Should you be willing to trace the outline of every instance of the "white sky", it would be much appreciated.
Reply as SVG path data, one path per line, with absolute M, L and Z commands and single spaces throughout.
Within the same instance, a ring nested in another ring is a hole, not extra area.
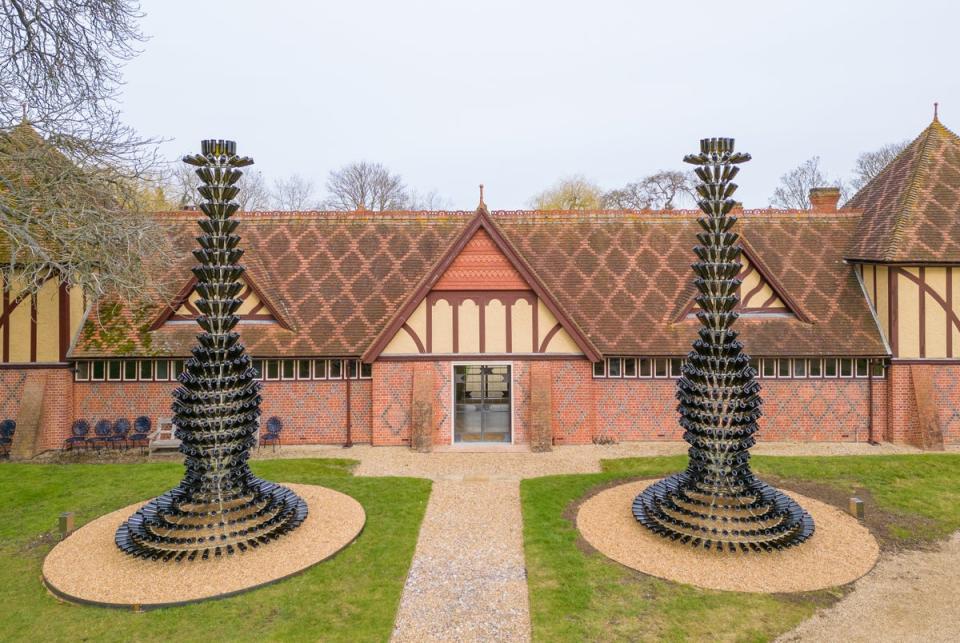
M 144 0 L 146 42 L 141 55 L 126 66 L 123 107 L 127 121 L 143 134 L 171 138 L 162 148 L 170 158 L 197 151 L 200 138 L 231 138 L 269 179 L 298 173 L 315 181 L 320 198 L 327 171 L 354 160 L 381 161 L 420 191 L 435 189 L 456 208 L 475 208 L 480 181 L 486 184 L 486 201 L 492 209 L 525 208 L 531 196 L 566 175 L 581 173 L 609 189 L 661 169 L 682 168 L 681 156 L 694 151 L 701 136 L 731 136 L 755 158 L 740 174 L 738 198 L 748 207 L 763 207 L 782 173 L 817 154 L 830 176 L 847 177 L 857 153 L 917 135 L 931 120 L 933 100 L 940 101 L 941 121 L 960 131 L 960 74 L 957 70 L 960 3 L 927 1 L 683 2 L 522 0 L 340 1 Z

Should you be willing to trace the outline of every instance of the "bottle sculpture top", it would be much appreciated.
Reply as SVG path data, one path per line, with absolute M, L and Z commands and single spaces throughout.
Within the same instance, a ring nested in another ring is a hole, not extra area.
M 737 219 L 729 214 L 737 203 L 731 198 L 737 187 L 732 181 L 739 171 L 738 165 L 750 161 L 750 155 L 735 152 L 733 138 L 701 139 L 699 154 L 685 156 L 684 161 L 696 166 L 698 205 L 705 215 L 697 219 L 701 230 L 696 236 L 700 244 L 694 248 L 698 261 L 693 264 L 701 328 L 678 381 L 680 424 L 685 430 L 684 439 L 690 444 L 688 469 L 647 487 L 633 502 L 633 514 L 640 523 L 660 535 L 695 546 L 745 552 L 777 550 L 804 542 L 814 531 L 813 519 L 792 499 L 757 479 L 749 467 L 749 452 L 761 413 L 760 385 L 732 325 L 738 317 L 737 312 L 741 249 L 738 234 L 731 231 Z
M 196 172 L 203 184 L 197 189 L 205 201 L 198 206 L 206 217 L 198 221 L 202 233 L 197 239 L 200 247 L 192 252 L 199 263 L 194 269 L 201 333 L 180 379 L 181 386 L 174 391 L 173 418 L 187 469 L 180 485 L 145 505 L 119 527 L 115 538 L 118 548 L 131 555 L 160 560 L 191 560 L 240 552 L 263 545 L 301 525 L 307 516 L 307 504 L 288 488 L 255 477 L 248 466 L 249 452 L 255 444 L 260 412 L 259 382 L 235 329 L 242 288 L 238 223 L 230 218 L 240 208 L 234 200 L 243 168 L 254 163 L 249 157 L 237 157 L 234 141 L 204 140 L 201 154 L 184 157 L 184 162 L 197 167 Z

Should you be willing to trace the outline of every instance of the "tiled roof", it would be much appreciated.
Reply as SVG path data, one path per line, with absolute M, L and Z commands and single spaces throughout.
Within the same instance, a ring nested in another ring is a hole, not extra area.
M 252 213 L 238 215 L 242 222 L 238 230 L 245 253 L 242 262 L 250 276 L 292 327 L 289 331 L 272 324 L 243 323 L 238 329 L 250 353 L 259 356 L 359 355 L 408 295 L 423 280 L 473 214 L 464 212 L 383 214 L 303 213 Z M 135 313 L 125 309 L 96 324 L 93 313 L 85 326 L 71 355 L 76 358 L 124 353 L 187 354 L 198 329 L 190 324 L 169 324 L 155 331 L 146 330 L 164 306 L 159 305 L 154 309 Z M 198 212 L 159 215 L 168 222 L 179 260 L 171 269 L 188 279 L 194 260 L 190 252 L 196 245 Z M 100 308 L 108 309 L 115 304 L 105 303 Z
M 690 264 L 696 259 L 692 251 L 698 230 L 695 213 L 655 214 L 519 214 L 495 216 L 499 226 L 590 339 L 604 354 L 647 355 L 686 355 L 699 325 L 696 320 L 675 321 L 694 293 Z M 808 321 L 790 317 L 742 317 L 736 326 L 748 352 L 757 355 L 883 355 L 887 353 L 853 270 L 841 257 L 859 218 L 848 213 L 764 212 L 742 214 L 737 228 Z
M 879 174 L 859 191 L 844 207 L 863 211 L 862 223 L 845 254 L 848 258 L 887 262 L 960 262 L 960 139 L 936 119 Z
M 254 356 L 358 356 L 368 349 L 389 319 L 428 280 L 450 246 L 472 222 L 473 213 L 439 212 L 435 213 L 242 213 L 240 231 L 247 252 L 242 261 L 256 282 L 291 325 L 291 331 L 269 324 L 241 324 L 240 333 Z M 605 355 L 685 355 L 696 333 L 697 321 L 675 321 L 693 293 L 691 264 L 696 231 L 695 213 L 573 213 L 493 212 L 494 225 L 587 339 Z M 742 318 L 738 324 L 748 351 L 758 355 L 882 355 L 887 353 L 852 268 L 841 261 L 860 216 L 850 213 L 799 213 L 760 211 L 743 214 L 739 228 L 770 274 L 807 321 L 791 317 Z M 71 355 L 75 358 L 125 354 L 187 354 L 197 331 L 192 325 L 169 324 L 156 331 L 147 330 L 162 306 L 135 314 L 126 310 L 97 324 L 89 319 Z M 182 258 L 172 269 L 188 277 L 198 213 L 164 214 Z

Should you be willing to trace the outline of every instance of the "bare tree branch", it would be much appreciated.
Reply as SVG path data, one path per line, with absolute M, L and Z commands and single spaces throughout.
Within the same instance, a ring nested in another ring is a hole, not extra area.
M 841 198 L 846 201 L 848 189 L 840 179 L 829 179 L 820 168 L 820 156 L 814 156 L 787 173 L 781 176 L 779 184 L 770 199 L 770 205 L 777 208 L 790 209 L 809 209 L 811 205 L 809 198 L 809 193 L 812 188 L 823 187 L 838 187 L 841 191 Z
M 293 211 L 308 209 L 314 206 L 313 195 L 315 190 L 313 182 L 297 174 L 295 174 L 285 179 L 274 180 L 273 201 L 278 209 Z
M 603 207 L 603 191 L 599 186 L 580 175 L 573 175 L 560 180 L 551 187 L 535 196 L 531 199 L 530 204 L 535 210 L 583 210 L 598 209 Z
M 896 143 L 890 143 L 876 150 L 862 153 L 858 156 L 853 171 L 854 177 L 851 181 L 851 187 L 855 190 L 859 190 L 877 175 L 907 147 L 910 142 L 906 140 Z
M 661 170 L 654 174 L 635 182 L 628 183 L 624 188 L 608 191 L 603 196 L 603 206 L 607 208 L 632 210 L 659 209 L 669 210 L 686 202 L 695 202 L 694 186 L 695 182 L 691 173 L 677 171 Z
M 325 208 L 340 211 L 365 210 L 381 211 L 390 210 L 402 210 L 407 208 L 409 199 L 406 188 L 400 175 L 393 174 L 382 164 L 362 161 L 351 163 L 329 173 L 326 185 L 329 195 L 323 204 Z

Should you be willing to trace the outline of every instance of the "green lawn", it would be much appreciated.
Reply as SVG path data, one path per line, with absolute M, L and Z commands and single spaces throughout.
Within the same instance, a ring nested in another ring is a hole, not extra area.
M 703 590 L 662 580 L 629 570 L 597 553 L 587 553 L 573 523 L 576 503 L 595 488 L 626 478 L 658 477 L 684 468 L 686 457 L 657 457 L 604 461 L 601 474 L 554 476 L 524 480 L 521 484 L 525 548 L 534 639 L 538 641 L 577 641 L 700 640 L 767 641 L 776 637 L 842 595 L 842 589 L 789 595 L 765 595 Z M 900 456 L 834 457 L 757 457 L 752 460 L 756 472 L 782 486 L 838 504 L 855 493 L 867 498 L 867 523 L 885 548 L 923 544 L 960 529 L 960 456 L 952 454 Z
M 41 560 L 53 545 L 58 513 L 73 509 L 79 525 L 110 511 L 153 496 L 177 484 L 182 473 L 182 464 L 170 463 L 95 465 L 0 465 L 0 605 L 4 605 L 0 625 L 0 640 L 279 640 L 386 641 L 389 637 L 430 491 L 430 481 L 410 478 L 360 478 L 351 476 L 352 460 L 256 460 L 251 466 L 258 475 L 271 480 L 322 485 L 347 493 L 362 503 L 367 515 L 366 527 L 356 542 L 334 557 L 291 579 L 235 597 L 182 607 L 140 613 L 60 603 L 46 592 L 40 581 Z

